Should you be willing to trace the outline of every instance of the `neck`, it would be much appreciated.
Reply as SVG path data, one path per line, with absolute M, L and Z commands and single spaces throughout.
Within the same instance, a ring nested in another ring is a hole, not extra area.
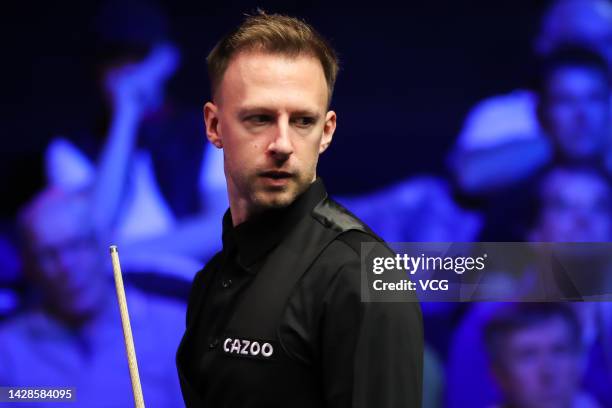
M 230 210 L 232 218 L 232 223 L 234 227 L 244 222 L 252 216 L 253 212 L 248 210 L 249 209 L 244 200 L 230 200 Z

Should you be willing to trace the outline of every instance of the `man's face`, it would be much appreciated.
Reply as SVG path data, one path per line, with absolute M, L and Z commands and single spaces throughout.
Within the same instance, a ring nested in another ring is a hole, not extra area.
M 579 384 L 580 372 L 580 355 L 578 351 L 568 324 L 562 317 L 553 317 L 541 323 L 515 331 L 505 340 L 502 367 L 497 370 L 497 376 L 507 398 L 515 406 L 523 408 L 570 408 Z
M 44 291 L 44 295 L 53 307 L 64 315 L 73 318 L 79 318 L 89 316 L 96 312 L 107 293 L 106 276 L 101 257 L 102 251 L 96 240 L 92 229 L 88 229 L 87 214 L 82 201 L 71 199 L 62 204 L 60 201 L 41 205 L 30 214 L 28 229 L 28 256 L 32 266 L 33 277 Z
M 556 144 L 563 155 L 572 160 L 580 160 L 589 159 L 600 155 L 610 133 L 610 122 L 609 89 L 603 74 L 587 67 L 563 67 L 553 72 L 547 82 L 546 99 L 543 109 L 543 118 L 545 128 Z
M 548 176 L 543 184 L 542 208 L 540 212 L 537 230 L 539 236 L 537 240 L 555 242 L 606 242 L 610 240 L 612 229 L 611 209 L 612 205 L 612 192 L 606 181 L 595 174 L 584 172 L 565 170 L 556 170 Z
M 230 61 L 216 95 L 215 103 L 207 103 L 204 110 L 208 137 L 213 144 L 224 149 L 224 165 L 232 211 L 235 207 L 243 209 L 249 214 L 269 208 L 286 207 L 314 181 L 319 154 L 328 147 L 335 129 L 336 116 L 334 112 L 327 111 L 328 89 L 322 67 L 318 60 L 309 56 L 292 57 L 256 52 L 241 52 Z

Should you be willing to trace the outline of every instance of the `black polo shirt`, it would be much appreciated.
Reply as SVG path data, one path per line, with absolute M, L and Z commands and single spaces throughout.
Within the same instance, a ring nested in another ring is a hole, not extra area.
M 194 279 L 187 315 L 187 329 L 177 355 L 177 363 L 186 406 L 232 407 L 421 407 L 423 337 L 421 311 L 417 302 L 361 302 L 361 243 L 379 240 L 366 226 L 328 197 L 321 180 L 317 179 L 296 201 L 286 208 L 268 211 L 233 228 L 229 209 L 223 220 L 223 248 Z

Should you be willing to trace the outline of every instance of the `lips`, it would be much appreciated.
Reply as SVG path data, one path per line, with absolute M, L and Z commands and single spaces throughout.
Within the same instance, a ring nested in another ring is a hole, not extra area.
M 270 170 L 272 171 L 267 171 L 260 173 L 260 176 L 277 180 L 285 179 L 293 177 L 293 174 L 285 171 Z

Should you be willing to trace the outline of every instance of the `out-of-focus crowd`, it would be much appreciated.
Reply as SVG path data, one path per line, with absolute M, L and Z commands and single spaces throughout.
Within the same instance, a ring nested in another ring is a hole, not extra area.
M 86 406 L 121 407 L 131 405 L 131 391 L 108 254 L 108 244 L 117 243 L 126 277 L 129 304 L 144 394 L 151 406 L 170 407 L 183 406 L 173 357 L 184 327 L 185 302 L 192 277 L 221 245 L 221 217 L 227 207 L 222 151 L 204 143 L 200 113 L 174 104 L 165 95 L 166 84 L 180 65 L 180 50 L 168 40 L 166 19 L 153 8 L 134 8 L 123 26 L 115 20 L 111 31 L 108 21 L 119 12 L 115 7 L 102 8 L 96 25 L 105 49 L 100 58 L 100 90 L 108 104 L 105 142 L 94 162 L 69 138 L 57 137 L 49 145 L 43 159 L 48 185 L 23 207 L 14 223 L 16 233 L 0 236 L 0 386 L 76 386 L 79 404 Z M 470 110 L 447 161 L 452 176 L 449 180 L 423 174 L 360 196 L 336 197 L 388 242 L 469 242 L 473 241 L 610 242 L 612 228 L 612 3 L 606 0 L 554 0 L 543 17 L 534 47 L 539 63 L 531 87 L 488 98 Z M 612 407 L 612 306 L 605 302 L 555 303 L 423 303 L 426 334 L 425 407 Z M 502 276 L 509 288 L 519 284 L 513 276 Z

